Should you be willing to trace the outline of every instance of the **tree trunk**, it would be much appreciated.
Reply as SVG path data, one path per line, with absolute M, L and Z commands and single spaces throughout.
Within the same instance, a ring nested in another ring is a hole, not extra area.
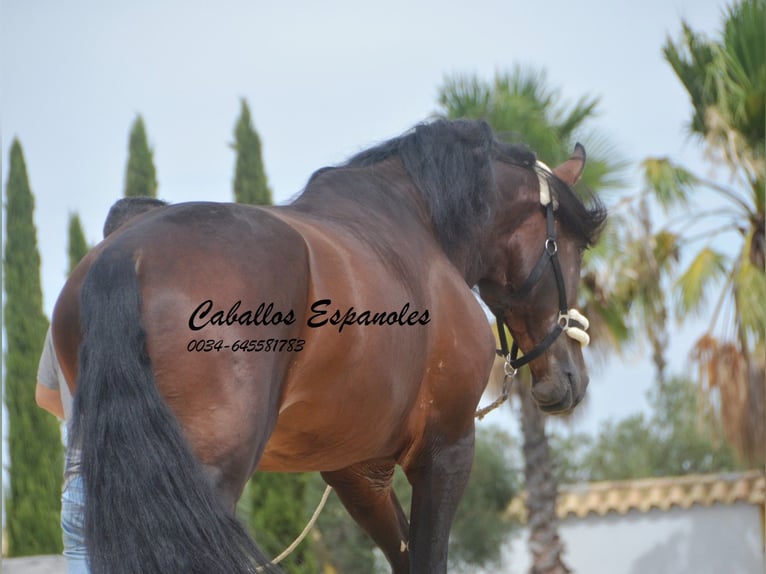
M 521 405 L 521 426 L 523 437 L 523 449 L 525 460 L 525 478 L 527 493 L 526 505 L 528 516 L 529 546 L 533 561 L 529 574 L 564 574 L 572 572 L 562 559 L 564 545 L 558 534 L 558 520 L 556 514 L 556 505 L 558 490 L 558 484 L 554 474 L 554 463 L 545 431 L 545 416 L 538 408 L 530 393 L 530 384 L 523 377 L 517 387 Z

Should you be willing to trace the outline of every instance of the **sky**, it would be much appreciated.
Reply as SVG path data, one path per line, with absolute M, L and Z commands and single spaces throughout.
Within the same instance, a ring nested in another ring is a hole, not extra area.
M 474 74 L 485 80 L 519 65 L 546 70 L 549 84 L 560 89 L 563 101 L 572 103 L 584 95 L 598 96 L 600 113 L 592 127 L 607 136 L 615 151 L 633 164 L 624 194 L 641 188 L 635 164 L 647 156 L 667 156 L 704 171 L 698 144 L 690 140 L 684 127 L 691 114 L 686 94 L 662 57 L 661 48 L 669 34 L 677 39 L 683 18 L 696 30 L 716 35 L 724 4 L 719 0 L 580 0 L 497 1 L 401 0 L 371 3 L 341 0 L 283 2 L 170 0 L 120 2 L 36 0 L 32 2 L 0 1 L 0 125 L 4 202 L 9 150 L 14 137 L 21 142 L 36 203 L 35 218 L 42 261 L 44 308 L 49 316 L 65 279 L 68 214 L 79 213 L 89 242 L 97 242 L 108 207 L 122 195 L 129 129 L 137 114 L 143 115 L 154 154 L 161 198 L 173 202 L 192 200 L 230 201 L 235 155 L 230 146 L 241 97 L 247 100 L 263 144 L 263 159 L 276 203 L 286 203 L 301 190 L 313 170 L 342 161 L 359 150 L 399 134 L 438 111 L 437 88 L 452 74 Z M 591 386 L 574 428 L 593 432 L 601 422 L 646 410 L 645 392 L 651 387 L 653 372 L 646 347 L 637 346 L 622 356 L 601 360 L 591 357 Z M 670 370 L 683 373 L 696 326 L 683 329 L 671 324 Z M 489 420 L 507 423 L 510 415 L 506 409 Z

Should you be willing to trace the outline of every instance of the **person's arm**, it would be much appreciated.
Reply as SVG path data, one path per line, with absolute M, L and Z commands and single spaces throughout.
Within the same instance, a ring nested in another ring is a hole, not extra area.
M 38 382 L 36 386 L 35 395 L 35 399 L 38 406 L 43 409 L 64 420 L 64 414 L 60 392 L 56 389 L 51 389 L 43 385 Z
M 64 412 L 61 395 L 60 384 L 66 384 L 63 378 L 54 349 L 51 330 L 49 326 L 38 367 L 36 388 L 35 389 L 35 399 L 38 406 L 58 417 L 64 420 Z

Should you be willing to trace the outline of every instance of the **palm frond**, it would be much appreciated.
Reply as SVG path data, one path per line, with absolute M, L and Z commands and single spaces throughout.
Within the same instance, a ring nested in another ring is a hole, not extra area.
M 439 90 L 439 103 L 449 119 L 454 119 L 467 117 L 474 118 L 484 118 L 488 115 L 490 106 L 490 89 L 475 76 L 457 76 L 445 79 L 442 86 Z
M 732 4 L 727 8 L 721 48 L 716 55 L 721 60 L 716 63 L 719 70 L 726 72 L 717 75 L 719 92 L 725 108 L 729 111 L 733 126 L 747 139 L 750 148 L 758 146 L 762 149 L 766 138 L 766 36 L 763 29 L 763 24 L 766 17 L 766 3 L 762 0 L 746 0 Z
M 557 124 L 557 129 L 564 140 L 568 140 L 572 138 L 574 133 L 582 127 L 583 123 L 593 118 L 597 115 L 597 107 L 599 103 L 599 98 L 586 95 L 581 97 L 572 108 L 572 109 L 564 113 L 562 118 Z
M 679 316 L 694 315 L 700 312 L 710 289 L 727 276 L 726 264 L 727 260 L 726 256 L 709 247 L 705 247 L 700 250 L 686 269 L 676 282 L 677 300 L 676 310 Z
M 586 302 L 583 308 L 591 323 L 590 332 L 594 334 L 591 341 L 593 350 L 600 354 L 605 354 L 615 350 L 619 351 L 631 338 L 632 332 L 627 324 L 624 307 L 614 299 Z
M 589 190 L 598 190 L 599 195 L 614 192 L 628 186 L 627 173 L 630 163 L 616 151 L 617 147 L 605 133 L 595 130 L 585 130 L 578 128 L 571 136 L 571 140 L 579 141 L 585 148 L 588 157 L 582 179 L 575 187 L 575 191 L 582 187 Z
M 654 260 L 656 261 L 660 270 L 668 271 L 679 261 L 680 255 L 680 235 L 664 230 L 654 233 L 652 244 Z
M 661 207 L 667 212 L 670 208 L 680 205 L 686 205 L 689 200 L 689 196 L 698 180 L 694 174 L 682 167 L 674 164 L 667 158 L 646 158 L 641 165 L 647 190 L 651 192 Z
M 676 42 L 667 37 L 663 51 L 664 57 L 688 92 L 694 111 L 689 127 L 691 133 L 703 137 L 705 133 L 705 113 L 708 106 L 715 102 L 716 95 L 711 86 L 711 81 L 709 73 L 710 66 L 714 59 L 714 47 L 707 39 L 693 31 L 686 21 L 682 21 L 682 39 Z

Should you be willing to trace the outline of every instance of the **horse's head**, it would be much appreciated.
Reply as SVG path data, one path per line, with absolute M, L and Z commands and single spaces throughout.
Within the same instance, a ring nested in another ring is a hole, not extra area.
M 535 163 L 534 170 L 501 160 L 496 165 L 496 177 L 499 196 L 494 224 L 485 251 L 488 272 L 479 282 L 480 295 L 499 319 L 507 325 L 513 337 L 514 345 L 508 360 L 514 369 L 528 364 L 533 376 L 532 394 L 542 411 L 557 413 L 572 410 L 582 399 L 589 381 L 581 350 L 589 341 L 587 319 L 575 309 L 583 250 L 594 240 L 607 214 L 601 206 L 588 210 L 570 189 L 583 173 L 586 152 L 579 144 L 570 158 L 552 171 L 540 162 Z M 525 355 L 518 356 L 519 348 Z

